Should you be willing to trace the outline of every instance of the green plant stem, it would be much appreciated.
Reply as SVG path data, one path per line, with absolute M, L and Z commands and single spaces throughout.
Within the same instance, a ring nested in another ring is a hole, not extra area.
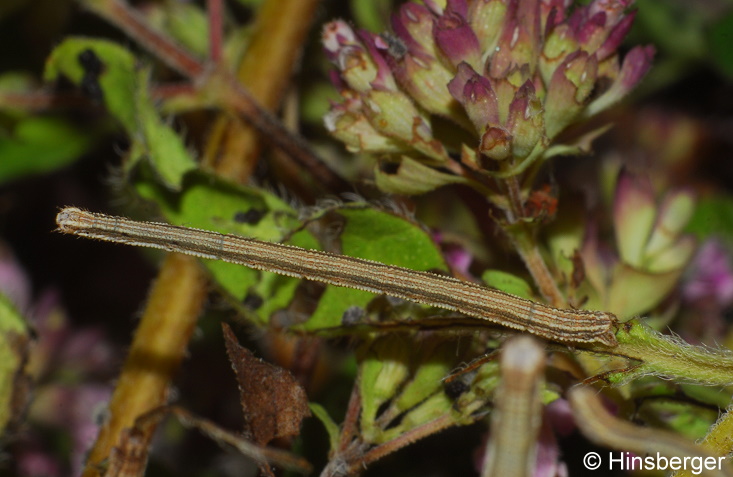
M 555 307 L 560 308 L 566 308 L 568 304 L 560 291 L 540 252 L 533 229 L 532 224 L 522 223 L 518 223 L 503 228 L 512 241 L 516 250 L 525 264 L 545 301 Z
M 361 472 L 365 467 L 378 460 L 402 448 L 419 440 L 453 426 L 457 423 L 451 414 L 446 414 L 438 418 L 402 434 L 397 438 L 376 447 L 370 450 L 361 456 L 347 463 L 346 475 L 353 475 Z
M 508 201 L 508 209 L 505 209 L 507 223 L 501 224 L 531 275 L 545 301 L 555 307 L 560 308 L 567 308 L 567 302 L 560 291 L 541 254 L 537 242 L 533 222 L 526 222 L 524 200 L 520 179 L 516 176 L 511 176 L 502 181 Z
M 622 384 L 641 376 L 652 375 L 684 382 L 697 383 L 706 385 L 727 386 L 733 384 L 733 353 L 727 350 L 690 345 L 675 335 L 663 335 L 634 319 L 622 325 L 616 335 L 619 345 L 611 350 L 611 354 L 628 358 L 640 362 L 637 366 L 616 372 L 612 371 L 605 374 L 604 378 L 613 384 Z
M 293 65 L 297 63 L 306 40 L 312 17 L 321 0 L 281 0 L 277 2 L 266 2 L 260 7 L 252 29 L 251 39 L 246 53 L 237 68 L 237 81 L 247 89 L 246 93 L 257 98 L 260 107 L 273 111 L 277 110 L 287 89 L 291 83 Z M 245 181 L 251 174 L 262 152 L 262 138 L 257 129 L 223 112 L 214 122 L 204 150 L 203 162 L 240 181 Z M 251 109 L 249 101 L 237 100 L 242 112 L 249 111 L 246 115 L 260 116 L 257 110 Z M 220 99 L 226 105 L 227 97 Z M 288 15 L 283 15 L 282 11 L 288 11 Z
M 206 292 L 205 279 L 197 261 L 193 258 L 177 254 L 171 254 L 166 259 L 151 292 L 144 314 L 138 327 L 109 405 L 109 418 L 102 427 L 95 443 L 88 456 L 82 477 L 97 477 L 101 475 L 100 466 L 114 448 L 118 446 L 124 430 L 133 427 L 136 419 L 142 414 L 167 403 L 170 382 L 178 370 L 202 307 Z M 144 442 L 150 443 L 155 427 L 151 425 L 140 438 Z

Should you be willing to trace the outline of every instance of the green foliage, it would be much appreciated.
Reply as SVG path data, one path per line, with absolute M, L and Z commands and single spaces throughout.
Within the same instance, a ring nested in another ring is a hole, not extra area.
M 540 52 L 527 44 L 509 49 L 494 45 L 474 57 L 475 77 L 453 92 L 442 88 L 466 59 L 461 52 L 438 51 L 432 12 L 420 37 L 414 39 L 425 55 L 367 72 L 376 65 L 354 45 L 343 46 L 349 68 L 358 63 L 367 71 L 342 95 L 306 66 L 300 87 L 301 119 L 319 123 L 306 131 L 315 144 L 327 144 L 321 122 L 328 98 L 346 100 L 341 117 L 349 152 L 364 147 L 356 158 L 330 146 L 319 151 L 333 171 L 363 173 L 379 162 L 368 177 L 359 177 L 358 190 L 372 200 L 379 191 L 425 197 L 393 200 L 419 209 L 443 235 L 471 250 L 474 267 L 489 266 L 480 276 L 487 286 L 524 298 L 617 313 L 619 347 L 592 344 L 565 348 L 554 342 L 542 394 L 543 404 L 559 398 L 577 381 L 593 375 L 612 387 L 621 410 L 631 406 L 639 417 L 693 439 L 701 438 L 717 413 L 709 406 L 727 407 L 733 376 L 733 356 L 723 350 L 691 345 L 650 328 L 650 321 L 675 327 L 669 316 L 698 312 L 679 298 L 686 259 L 670 270 L 652 269 L 642 257 L 657 227 L 661 243 L 680 232 L 689 212 L 694 215 L 685 230 L 702 239 L 717 236 L 733 245 L 733 199 L 718 192 L 660 219 L 668 205 L 650 204 L 642 221 L 614 217 L 614 206 L 599 200 L 589 167 L 558 157 L 591 152 L 591 141 L 607 130 L 588 123 L 558 135 L 565 125 L 585 119 L 576 110 L 601 96 L 620 70 L 611 53 L 599 68 L 611 78 L 598 83 L 574 84 L 595 74 L 595 62 L 576 72 L 569 65 L 557 71 L 570 76 L 555 85 L 564 100 L 546 104 L 549 88 L 531 93 L 517 89 L 536 68 L 512 68 L 514 77 L 500 80 L 481 64 L 488 57 L 522 66 L 524 52 Z M 239 0 L 226 15 L 223 59 L 216 68 L 204 67 L 210 41 L 204 3 L 162 2 L 138 11 L 160 37 L 131 36 L 150 57 L 109 40 L 70 36 L 55 44 L 42 75 L 47 82 L 70 84 L 87 96 L 79 108 L 104 107 L 109 116 L 84 127 L 60 112 L 37 114 L 12 102 L 13 95 L 39 92 L 28 75 L 13 73 L 0 76 L 0 183 L 64 167 L 86 153 L 114 126 L 128 138 L 120 182 L 129 185 L 170 223 L 314 249 L 321 249 L 416 270 L 450 271 L 438 246 L 428 232 L 408 218 L 361 201 L 318 209 L 306 218 L 289 202 L 263 187 L 235 185 L 201 168 L 196 161 L 213 115 L 201 104 L 216 97 L 216 107 L 245 119 L 253 112 L 213 88 L 231 84 L 235 61 L 246 48 L 250 25 L 240 21 L 242 9 L 256 9 L 262 0 Z M 385 454 L 448 426 L 474 423 L 485 416 L 500 382 L 500 350 L 507 331 L 452 319 L 449 313 L 328 284 L 319 295 L 296 279 L 231 264 L 204 260 L 213 283 L 263 336 L 277 311 L 302 320 L 289 331 L 311 335 L 292 350 L 275 345 L 270 350 L 293 361 L 318 355 L 326 345 L 317 336 L 349 335 L 359 346 L 349 374 L 337 359 L 323 366 L 329 373 L 358 379 L 343 430 L 331 416 L 341 418 L 342 410 L 310 403 L 310 410 L 325 426 L 334 463 L 367 465 L 370 451 Z M 733 15 L 714 16 L 694 2 L 639 0 L 639 35 L 654 39 L 665 80 L 647 82 L 653 88 L 689 73 L 684 65 L 712 65 L 733 76 L 730 36 Z M 28 330 L 19 313 L 0 294 L 0 429 L 15 415 L 10 403 L 22 366 Z M 379 33 L 389 28 L 389 11 L 404 3 L 393 0 L 354 0 L 323 5 L 354 16 L 345 22 Z M 191 81 L 182 88 L 169 88 L 171 59 L 156 41 L 182 44 L 204 74 L 173 68 Z M 504 24 L 502 5 L 476 1 L 470 7 L 485 14 L 470 25 L 485 41 Z M 288 175 L 297 186 L 287 193 L 308 202 L 323 191 L 300 179 L 305 171 L 293 162 L 264 180 L 274 182 Z M 634 154 L 628 154 L 629 170 L 648 168 L 656 188 L 665 190 L 672 182 L 664 156 L 633 165 Z M 504 117 L 513 110 L 511 122 L 500 118 L 507 135 L 484 137 L 497 119 L 483 117 L 496 94 Z M 444 378 L 487 351 L 492 359 L 454 376 L 457 392 L 444 391 Z M 84 0 L 83 5 L 110 21 L 110 2 Z M 534 284 L 499 267 L 525 263 Z M 360 326 L 341 326 L 355 308 L 368 316 Z M 485 80 L 497 87 L 482 100 L 470 90 Z M 674 125 L 660 120 L 651 136 L 661 142 Z M 32 2 L 14 0 L 0 7 L 0 18 Z M 572 204 L 580 181 L 591 200 Z M 324 392 L 333 403 L 344 399 L 330 382 Z M 303 375 L 321 372 L 319 365 L 303 359 Z M 543 51 L 544 74 L 558 67 Z M 420 319 L 440 312 L 434 329 Z M 506 141 L 511 141 L 513 160 L 502 159 Z M 627 210 L 639 214 L 645 209 L 636 201 Z M 482 232 L 467 236 L 472 220 Z M 364 118 L 350 117 L 358 103 Z M 730 344 L 733 334 L 713 336 Z M 525 319 L 534 319 L 534 307 L 527 307 Z M 343 452 L 347 436 L 355 445 Z M 262 167 L 255 181 L 271 172 Z M 676 248 L 664 258 L 680 258 Z M 471 211 L 457 219 L 456 209 Z M 563 35 L 564 42 L 584 35 Z M 166 117 L 185 110 L 195 114 Z M 566 54 L 583 45 L 569 44 Z M 572 377 L 563 361 L 573 363 Z M 621 195 L 609 190 L 606 200 Z M 208 376 L 197 386 L 210 386 Z
M 184 174 L 196 168 L 196 163 L 190 156 L 181 137 L 161 119 L 150 96 L 149 87 L 149 70 L 140 67 L 131 52 L 110 41 L 73 37 L 65 40 L 53 51 L 47 63 L 44 78 L 48 81 L 54 81 L 63 76 L 81 87 L 90 88 L 89 82 L 99 85 L 104 103 L 108 110 L 121 124 L 133 142 L 130 152 L 131 159 L 126 166 L 129 171 L 140 160 L 146 157 L 151 161 L 164 184 L 171 189 L 180 189 Z M 101 65 L 101 71 L 98 76 L 89 71 L 90 67 L 84 65 L 83 55 L 95 58 Z
M 729 245 L 733 246 L 733 196 L 719 194 L 701 198 L 687 227 L 687 231 L 695 235 L 701 239 L 705 239 L 714 236 L 724 239 Z
M 350 0 L 350 6 L 355 20 L 360 27 L 370 31 L 374 31 L 378 32 L 387 30 L 389 14 L 394 4 L 394 0 Z
M 712 57 L 719 68 L 730 77 L 733 77 L 733 51 L 730 44 L 733 44 L 733 11 L 731 11 L 718 21 L 710 31 L 709 35 L 710 49 Z
M 341 251 L 344 255 L 383 262 L 387 264 L 419 270 L 448 270 L 437 246 L 427 233 L 416 224 L 396 215 L 359 204 L 352 204 L 336 210 L 345 220 L 340 236 Z M 320 300 L 317 308 L 305 326 L 309 330 L 339 326 L 345 311 L 352 307 L 364 307 L 374 298 L 374 294 L 363 291 L 327 286 Z
M 340 431 L 338 424 L 336 424 L 330 416 L 325 408 L 318 403 L 310 402 L 309 405 L 311 411 L 315 417 L 319 419 L 324 426 L 329 438 L 330 451 L 335 452 L 337 448 L 339 439 Z
M 523 279 L 512 274 L 499 270 L 491 269 L 485 271 L 482 275 L 482 280 L 487 286 L 498 289 L 505 292 L 528 299 L 533 299 L 534 295 L 530 285 Z
M 319 244 L 309 232 L 303 231 L 291 234 L 300 224 L 296 211 L 280 198 L 261 189 L 235 185 L 203 172 L 194 172 L 187 175 L 183 182 L 183 193 L 173 193 L 153 180 L 142 181 L 137 184 L 137 189 L 141 196 L 157 203 L 169 223 L 233 234 L 275 242 L 280 242 L 287 238 L 286 243 L 310 249 L 319 249 Z M 248 315 L 261 325 L 266 325 L 272 312 L 287 307 L 300 280 L 223 262 L 206 260 L 206 265 L 218 285 L 237 303 L 241 303 L 248 297 L 262 303 L 252 309 L 244 308 Z
M 29 331 L 24 319 L 6 296 L 0 293 L 0 436 L 4 433 L 9 423 L 13 421 L 18 421 L 23 417 L 19 414 L 24 412 L 24 400 L 17 395 L 27 391 L 23 381 L 25 372 L 29 341 Z
M 136 102 L 135 94 L 137 87 L 137 61 L 131 52 L 116 43 L 106 40 L 77 37 L 69 37 L 54 49 L 47 60 L 44 75 L 44 80 L 49 82 L 58 80 L 63 76 L 77 86 L 81 86 L 86 74 L 81 55 L 86 52 L 91 52 L 102 63 L 102 71 L 96 79 L 103 94 L 104 103 L 111 115 L 115 117 L 132 136 L 137 129 L 137 122 L 135 106 Z
M 0 136 L 0 183 L 6 182 L 30 175 L 49 172 L 64 167 L 77 159 L 91 148 L 95 142 L 95 136 L 88 131 L 82 129 L 65 119 L 56 117 L 31 116 L 20 120 L 14 125 L 8 135 Z

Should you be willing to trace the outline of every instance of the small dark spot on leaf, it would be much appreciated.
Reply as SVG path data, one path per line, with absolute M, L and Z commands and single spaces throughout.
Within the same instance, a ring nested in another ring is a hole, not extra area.
M 234 221 L 238 223 L 242 223 L 252 225 L 256 225 L 265 216 L 266 212 L 255 208 L 252 208 L 245 212 L 237 212 L 234 217 Z
M 398 173 L 400 167 L 400 163 L 394 162 L 384 161 L 379 164 L 380 171 L 386 174 L 390 175 L 394 175 Z
M 97 78 L 95 77 L 93 78 L 86 74 L 82 79 L 80 84 L 80 88 L 83 94 L 90 99 L 96 102 L 102 102 L 104 98 L 104 94 L 102 89 Z
M 99 83 L 99 78 L 104 69 L 104 65 L 94 51 L 90 49 L 86 49 L 77 56 L 80 64 L 85 71 L 80 83 L 80 88 L 85 96 L 96 102 L 102 102 L 104 95 L 103 91 Z
M 454 379 L 449 381 L 444 384 L 444 392 L 450 399 L 454 400 L 458 398 L 470 389 L 470 386 L 460 379 Z
M 248 292 L 243 301 L 244 306 L 252 310 L 257 310 L 263 305 L 264 301 L 262 297 L 257 294 L 252 292 Z
M 356 306 L 352 306 L 345 311 L 342 316 L 342 326 L 350 326 L 358 324 L 361 320 L 365 313 L 361 307 Z
M 92 49 L 86 49 L 78 55 L 78 59 L 80 64 L 84 70 L 87 75 L 92 75 L 98 77 L 102 72 L 104 68 L 104 64 L 102 62 L 96 54 Z

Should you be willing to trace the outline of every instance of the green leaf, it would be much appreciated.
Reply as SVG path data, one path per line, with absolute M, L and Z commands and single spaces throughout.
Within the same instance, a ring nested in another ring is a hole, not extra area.
M 730 48 L 733 43 L 733 11 L 728 11 L 730 12 L 721 19 L 710 29 L 709 38 L 710 51 L 714 61 L 721 70 L 730 77 L 733 77 L 733 49 Z
M 24 407 L 26 399 L 22 395 L 26 390 L 23 383 L 27 379 L 25 372 L 29 342 L 28 329 L 23 318 L 5 295 L 0 294 L 0 435 L 2 435 L 11 421 L 17 420 L 22 409 L 17 409 L 18 404 Z
M 418 360 L 419 364 L 412 378 L 401 391 L 394 404 L 400 414 L 409 410 L 425 400 L 435 392 L 442 392 L 444 378 L 450 374 L 450 370 L 455 367 L 460 348 L 456 341 L 439 339 L 426 339 L 420 343 Z
M 260 239 L 279 243 L 301 224 L 296 212 L 286 203 L 274 195 L 259 189 L 234 185 L 204 172 L 194 172 L 186 175 L 183 185 L 184 192 L 180 194 L 172 193 L 151 179 L 137 183 L 138 192 L 144 197 L 157 202 L 166 218 L 170 223 Z M 206 267 L 211 273 L 215 281 L 232 300 L 240 305 L 244 301 L 256 305 L 247 310 L 247 315 L 259 324 L 267 324 L 272 313 L 287 306 L 291 301 L 294 292 L 299 283 L 298 279 L 260 271 L 220 261 L 205 260 Z M 310 249 L 317 249 L 320 245 L 308 231 L 300 231 L 288 237 L 287 243 Z
M 104 102 L 109 112 L 122 123 L 123 127 L 129 132 L 137 131 L 135 94 L 137 87 L 137 80 L 136 61 L 131 52 L 111 41 L 79 37 L 69 37 L 54 49 L 47 60 L 44 75 L 44 81 L 55 81 L 63 76 L 77 86 L 81 86 L 87 74 L 80 58 L 83 53 L 90 52 L 102 63 L 101 71 L 96 79 L 102 91 Z
M 712 236 L 717 236 L 726 240 L 729 244 L 733 245 L 733 197 L 721 194 L 712 196 L 704 197 L 699 200 L 693 215 L 685 230 L 703 240 Z
M 0 110 L 3 114 L 13 118 L 21 118 L 27 116 L 27 108 L 14 102 L 9 96 L 15 94 L 31 93 L 37 87 L 35 78 L 29 72 L 15 71 L 0 74 Z
M 10 135 L 0 137 L 0 183 L 16 179 L 27 175 L 45 173 L 64 167 L 80 157 L 92 147 L 95 139 L 92 133 L 79 129 L 63 119 L 48 117 L 28 117 L 17 122 Z
M 78 86 L 90 88 L 90 84 L 98 84 L 101 91 L 102 98 L 108 110 L 124 127 L 132 142 L 128 171 L 143 157 L 149 158 L 161 179 L 168 188 L 179 190 L 185 173 L 196 168 L 196 164 L 187 151 L 183 141 L 176 132 L 161 119 L 149 95 L 149 70 L 137 68 L 135 58 L 129 51 L 114 43 L 104 40 L 72 37 L 56 47 L 47 61 L 44 77 L 47 81 L 56 80 L 62 75 Z M 99 71 L 96 75 L 83 60 L 84 56 L 100 63 Z
M 447 267 L 438 247 L 429 235 L 417 225 L 401 217 L 366 206 L 352 205 L 336 211 L 346 219 L 341 236 L 341 252 L 348 256 L 373 260 L 392 265 L 418 270 L 440 270 L 447 271 Z M 308 322 L 304 324 L 306 329 L 313 330 L 325 327 L 339 326 L 344 312 L 352 306 L 365 307 L 376 295 L 364 291 L 332 286 L 328 286 L 320 299 L 318 307 Z
M 482 275 L 482 279 L 487 286 L 527 299 L 534 299 L 534 297 L 531 286 L 523 279 L 512 274 L 499 270 L 485 270 Z
M 314 416 L 319 419 L 324 426 L 329 437 L 330 452 L 332 453 L 336 452 L 338 445 L 340 433 L 340 429 L 330 416 L 324 407 L 319 404 L 313 402 L 309 402 L 310 409 Z
M 170 127 L 163 122 L 153 104 L 148 92 L 149 73 L 145 71 L 138 74 L 139 80 L 136 97 L 136 110 L 139 129 L 142 134 L 138 135 L 132 131 L 128 132 L 141 146 L 138 151 L 148 157 L 164 184 L 170 188 L 178 190 L 185 174 L 189 171 L 196 169 L 196 163 L 189 154 L 180 136 Z M 133 161 L 137 159 L 133 157 Z
M 466 182 L 464 178 L 456 175 L 445 173 L 423 164 L 403 154 L 398 164 L 378 164 L 374 169 L 375 181 L 379 189 L 386 192 L 411 195 L 423 194 L 445 185 Z M 392 170 L 392 166 L 397 168 Z
M 384 403 L 394 398 L 398 390 L 402 388 L 409 376 L 410 348 L 407 344 L 403 335 L 395 334 L 387 334 L 380 336 L 370 343 L 360 364 L 359 387 L 362 408 L 360 417 L 361 431 L 366 441 L 375 442 L 379 440 L 380 428 L 376 421 L 379 411 Z
M 167 3 L 167 9 L 168 29 L 175 38 L 188 50 L 195 54 L 203 56 L 208 55 L 209 43 L 209 30 L 208 19 L 205 12 L 198 6 L 192 3 L 172 2 L 174 3 Z

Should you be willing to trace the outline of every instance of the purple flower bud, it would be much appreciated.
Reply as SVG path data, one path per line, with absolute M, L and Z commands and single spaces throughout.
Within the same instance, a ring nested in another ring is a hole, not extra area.
M 344 21 L 337 21 L 325 25 L 323 33 L 323 42 L 329 57 L 338 67 L 345 82 L 353 89 L 359 92 L 367 91 L 375 87 L 382 89 L 397 89 L 394 81 L 386 63 L 374 44 L 376 35 L 364 33 L 360 35 L 365 41 L 366 45 L 359 40 L 351 28 Z
M 397 89 L 392 73 L 387 62 L 380 52 L 390 50 L 390 46 L 381 36 L 368 32 L 360 31 L 359 36 L 362 40 L 367 50 L 377 69 L 376 76 L 370 85 L 375 89 L 390 91 L 396 91 Z
M 574 31 L 575 40 L 588 51 L 595 51 L 600 44 L 600 40 L 599 37 L 605 33 L 606 19 L 606 13 L 601 11 L 597 13 L 581 23 L 579 23 Z
M 424 109 L 430 113 L 453 118 L 458 121 L 461 116 L 456 102 L 446 87 L 455 74 L 434 58 L 426 58 L 413 55 L 408 53 L 400 59 L 391 59 L 392 70 L 399 85 Z
M 352 150 L 400 154 L 407 157 L 411 148 L 417 152 L 416 160 L 431 167 L 448 159 L 448 151 L 435 140 L 431 124 L 439 124 L 443 138 L 463 138 L 466 131 L 452 134 L 450 122 L 434 121 L 432 116 L 444 117 L 474 135 L 474 142 L 449 143 L 450 154 L 464 156 L 466 150 L 472 151 L 464 164 L 505 176 L 518 174 L 537 161 L 574 146 L 555 144 L 551 154 L 545 154 L 555 138 L 572 123 L 589 117 L 617 102 L 637 84 L 650 66 L 653 48 L 633 48 L 620 66 L 617 50 L 635 17 L 625 11 L 633 0 L 592 0 L 589 4 L 571 9 L 572 0 L 424 0 L 420 4 L 413 0 L 405 2 L 391 19 L 392 31 L 381 35 L 354 31 L 344 22 L 334 22 L 324 29 L 324 44 L 328 57 L 339 67 L 339 78 L 335 83 L 343 93 L 359 96 L 357 101 L 342 107 L 335 105 L 325 121 L 329 130 Z M 511 160 L 502 170 L 484 161 L 488 160 Z M 608 88 L 600 92 L 601 80 Z M 384 160 L 396 162 L 395 156 Z
M 601 61 L 614 54 L 631 28 L 637 12 L 631 12 L 630 14 L 624 17 L 613 27 L 605 41 L 598 49 L 596 52 L 596 57 Z
M 433 36 L 433 24 L 436 17 L 425 6 L 411 3 L 405 3 L 400 8 L 398 14 L 393 15 L 391 24 L 395 35 L 404 43 L 411 54 L 420 56 L 425 55 L 434 58 L 437 56 L 437 52 L 435 42 Z
M 505 129 L 498 127 L 489 127 L 482 136 L 479 148 L 480 152 L 491 159 L 498 161 L 506 160 L 510 155 L 512 151 L 512 137 Z
M 575 121 L 584 108 L 586 100 L 592 92 L 596 82 L 598 70 L 598 66 L 595 55 L 589 56 L 587 52 L 579 51 L 567 56 L 556 70 L 549 85 L 545 99 L 545 120 L 547 127 L 546 133 L 549 138 L 553 138 L 569 125 Z
M 534 85 L 531 81 L 527 81 L 519 89 L 509 107 L 509 115 L 507 121 L 507 128 L 512 137 L 512 154 L 519 159 L 523 159 L 530 155 L 544 135 L 544 119 L 542 113 L 542 102 L 536 97 Z
M 594 54 L 605 42 L 610 41 L 608 45 L 603 47 L 603 52 L 599 56 L 599 60 L 604 59 L 614 52 L 620 41 L 627 32 L 633 20 L 633 14 L 628 17 L 623 13 L 632 2 L 625 0 L 597 0 L 586 6 L 577 8 L 567 22 L 571 29 L 577 42 L 581 45 L 584 50 Z
M 595 0 L 586 7 L 588 9 L 590 17 L 596 13 L 601 11 L 605 13 L 609 24 L 615 24 L 623 17 L 624 13 L 631 5 L 636 0 Z
M 458 67 L 458 72 L 448 85 L 448 89 L 452 95 L 465 109 L 477 132 L 481 133 L 486 130 L 489 125 L 499 125 L 498 100 L 489 80 L 475 72 L 467 63 L 461 63 Z
M 322 42 L 326 53 L 329 60 L 337 64 L 339 53 L 343 47 L 356 44 L 356 36 L 352 28 L 344 20 L 336 20 L 325 25 L 322 35 Z
M 489 70 L 490 76 L 494 78 L 505 77 L 512 69 L 522 66 L 527 66 L 531 76 L 536 69 L 541 47 L 540 26 L 540 9 L 538 0 L 515 0 L 510 3 L 502 32 L 494 54 L 491 59 Z
M 442 145 L 433 138 L 431 129 L 428 121 L 405 94 L 394 92 L 374 90 L 363 96 L 365 107 L 365 113 L 376 130 L 385 135 L 403 141 L 435 161 L 443 162 L 447 160 L 448 156 Z
M 444 11 L 444 14 L 451 11 L 459 15 L 463 18 L 467 18 L 468 10 L 468 0 L 447 0 L 446 7 Z
M 507 3 L 511 0 L 478 0 L 471 2 L 468 10 L 467 17 L 478 39 L 481 51 L 485 53 L 494 51 L 499 38 L 508 8 Z
M 324 117 L 324 125 L 332 135 L 344 143 L 349 151 L 354 152 L 385 153 L 396 153 L 407 149 L 406 145 L 399 142 L 378 132 L 371 124 L 362 110 L 363 104 L 360 98 L 347 89 L 343 94 L 345 98 L 343 103 L 333 105 L 331 109 Z
M 620 100 L 632 89 L 639 83 L 651 66 L 655 50 L 652 46 L 637 46 L 627 53 L 624 59 L 622 67 L 610 88 L 588 105 L 586 112 L 586 116 L 591 116 L 601 111 L 606 109 Z
M 541 24 L 545 35 L 555 27 L 559 23 L 565 20 L 567 9 L 572 5 L 573 1 L 571 0 L 540 0 L 540 8 Z
M 452 10 L 450 2 L 448 7 L 442 16 L 440 16 L 434 26 L 434 36 L 438 46 L 451 64 L 455 66 L 462 62 L 466 62 L 475 68 L 480 68 L 481 54 L 478 38 L 464 17 L 459 12 Z

